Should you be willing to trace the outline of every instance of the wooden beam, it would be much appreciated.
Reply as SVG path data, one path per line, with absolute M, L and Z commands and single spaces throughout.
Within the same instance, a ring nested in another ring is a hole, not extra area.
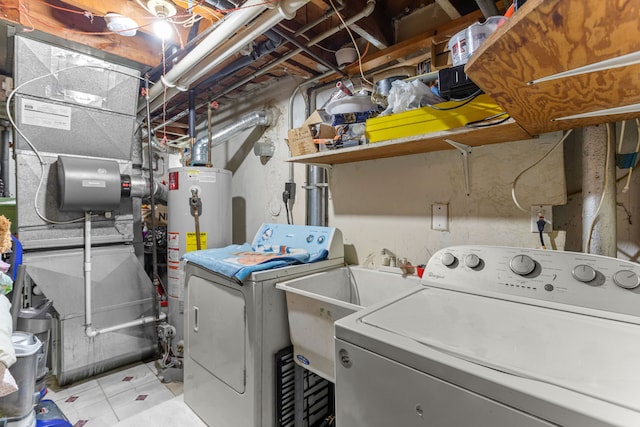
M 203 2 L 203 5 L 196 4 L 192 9 L 193 13 L 197 15 L 201 16 L 205 19 L 216 22 L 224 17 L 222 13 L 210 7 L 205 6 Z M 181 7 L 186 10 L 192 2 L 183 0 L 173 0 L 175 4 L 179 5 Z
M 15 23 L 19 23 L 20 21 L 19 4 L 19 0 L 0 0 L 0 19 L 11 22 Z
M 413 37 L 409 39 L 367 56 L 362 60 L 362 68 L 365 73 L 393 63 L 410 55 L 423 55 L 430 52 L 432 40 L 442 40 L 452 36 L 459 31 L 467 27 L 482 18 L 482 12 L 476 11 L 461 18 L 452 21 L 435 29 Z M 346 68 L 346 72 L 351 75 L 357 75 L 360 71 L 357 63 Z M 334 74 L 322 80 L 328 82 L 335 79 L 338 75 Z
M 440 8 L 444 10 L 444 11 L 452 20 L 460 18 L 461 16 L 457 9 L 453 6 L 450 0 L 436 0 L 436 2 Z
M 161 46 L 160 42 L 145 34 L 140 34 L 134 37 L 124 37 L 108 32 L 104 21 L 91 23 L 88 17 L 78 14 L 74 14 L 50 8 L 47 4 L 37 1 L 23 2 L 20 10 L 19 23 L 26 29 L 35 29 L 68 40 L 72 41 L 128 59 L 151 66 L 157 65 L 161 59 Z
M 64 0 L 64 3 L 84 11 L 88 11 L 97 16 L 93 19 L 103 19 L 103 16 L 110 12 L 117 13 L 132 19 L 140 26 L 139 31 L 153 34 L 152 25 L 154 18 L 147 10 L 139 6 L 137 2 L 123 1 L 110 1 L 108 2 L 96 0 Z M 180 40 L 186 41 L 190 29 L 176 24 L 174 27 L 179 33 L 179 37 L 176 43 Z
M 310 3 L 321 9 L 323 12 L 329 9 L 330 7 L 327 3 L 322 0 L 310 0 Z

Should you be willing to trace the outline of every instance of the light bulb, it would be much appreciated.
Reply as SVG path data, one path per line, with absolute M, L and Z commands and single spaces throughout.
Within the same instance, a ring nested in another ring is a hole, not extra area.
M 153 29 L 155 34 L 161 39 L 165 40 L 171 37 L 173 33 L 173 29 L 171 24 L 167 20 L 163 19 L 157 19 L 153 24 Z

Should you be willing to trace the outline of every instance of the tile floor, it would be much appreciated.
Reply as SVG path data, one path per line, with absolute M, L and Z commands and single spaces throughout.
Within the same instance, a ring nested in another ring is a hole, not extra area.
M 182 426 L 207 427 L 188 407 L 183 401 L 182 382 L 162 383 L 156 375 L 155 362 L 139 364 L 62 388 L 50 387 L 45 399 L 53 400 L 74 427 L 145 427 Z

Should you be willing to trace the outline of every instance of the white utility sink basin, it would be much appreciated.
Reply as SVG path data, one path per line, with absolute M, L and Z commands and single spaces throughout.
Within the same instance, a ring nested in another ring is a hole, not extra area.
M 408 276 L 353 266 L 326 271 L 279 283 L 276 287 L 286 292 L 290 337 L 294 347 L 294 359 L 298 364 L 330 381 L 335 382 L 334 363 L 334 322 L 339 319 L 373 304 L 390 298 L 404 291 L 420 286 L 418 276 Z

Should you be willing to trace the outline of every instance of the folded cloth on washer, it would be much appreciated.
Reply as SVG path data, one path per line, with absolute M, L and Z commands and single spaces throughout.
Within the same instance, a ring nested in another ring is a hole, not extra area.
M 183 257 L 184 259 L 227 277 L 236 279 L 241 282 L 254 272 L 282 267 L 288 265 L 310 263 L 326 259 L 329 251 L 325 250 L 312 254 L 305 252 L 281 253 L 275 252 L 257 251 L 248 243 L 241 245 L 231 245 L 227 247 L 188 252 Z

